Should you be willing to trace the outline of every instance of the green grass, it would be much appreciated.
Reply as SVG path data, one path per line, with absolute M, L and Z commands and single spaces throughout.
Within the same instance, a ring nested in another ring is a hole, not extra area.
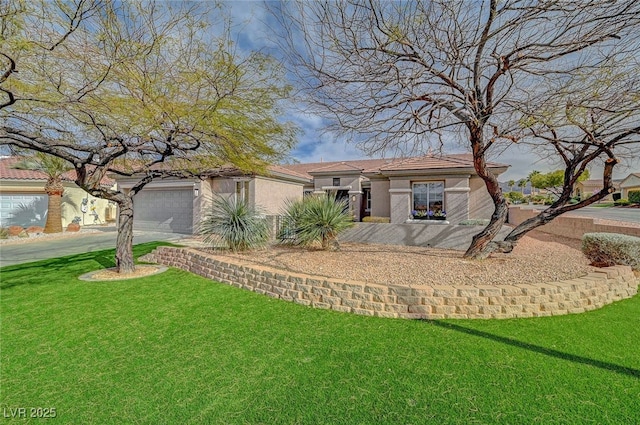
M 157 276 L 118 282 L 84 282 L 77 279 L 80 274 L 111 265 L 112 250 L 1 268 L 1 373 L 0 413 L 6 416 L 17 407 L 56 407 L 58 424 L 193 424 L 522 424 L 627 424 L 640 422 L 640 354 L 640 300 L 638 296 L 586 314 L 548 318 L 490 321 L 417 321 L 380 319 L 313 309 L 251 293 L 173 269 Z M 150 251 L 156 244 L 136 246 L 136 255 Z

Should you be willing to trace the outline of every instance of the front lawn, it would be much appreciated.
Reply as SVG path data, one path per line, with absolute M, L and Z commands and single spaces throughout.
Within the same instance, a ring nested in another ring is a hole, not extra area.
M 640 353 L 640 295 L 586 314 L 547 318 L 493 321 L 415 321 L 374 318 L 312 309 L 227 286 L 176 269 L 148 278 L 115 282 L 84 282 L 76 279 L 80 274 L 111 265 L 112 250 L 1 268 L 1 380 L 0 409 L 6 421 L 17 408 L 56 408 L 57 423 L 84 424 L 136 423 L 153 424 L 225 423 L 232 424 L 507 424 L 640 423 Z M 136 255 L 150 251 L 156 244 L 136 246 Z

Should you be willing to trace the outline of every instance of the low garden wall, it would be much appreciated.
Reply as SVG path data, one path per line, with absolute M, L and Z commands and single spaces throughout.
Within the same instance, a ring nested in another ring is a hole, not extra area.
M 529 284 L 478 286 L 389 286 L 321 277 L 289 272 L 257 265 L 247 265 L 190 248 L 168 247 L 160 247 L 140 259 L 144 261 L 153 262 L 182 269 L 216 281 L 242 288 L 272 297 L 313 307 L 357 314 L 394 318 L 423 319 L 465 318 L 511 318 L 559 315 L 589 311 L 636 294 L 640 280 L 628 266 L 616 266 L 604 268 L 593 268 L 593 272 L 575 279 L 533 285 Z
M 573 239 L 581 239 L 585 233 L 603 232 L 606 233 L 617 233 L 640 237 L 640 227 L 623 226 L 607 223 L 603 223 L 601 219 L 577 217 L 559 216 L 549 223 L 539 227 L 536 230 Z M 517 225 L 539 213 L 537 210 L 515 206 L 509 208 L 509 213 L 508 224 Z

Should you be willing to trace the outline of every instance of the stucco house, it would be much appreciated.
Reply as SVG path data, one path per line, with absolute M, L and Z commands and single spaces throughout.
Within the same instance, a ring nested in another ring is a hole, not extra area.
M 621 193 L 621 198 L 628 199 L 630 191 L 640 191 L 640 173 L 631 173 L 625 178 L 621 181 L 619 186 Z
M 197 225 L 215 196 L 235 197 L 246 201 L 253 206 L 259 206 L 266 215 L 279 215 L 288 199 L 295 199 L 303 197 L 303 188 L 309 178 L 277 165 L 269 166 L 268 172 L 263 175 L 247 175 L 232 167 L 212 170 L 210 172 L 211 177 L 197 178 L 171 178 L 157 179 L 146 185 L 134 198 L 134 229 L 191 234 L 197 232 Z M 116 177 L 120 189 L 128 191 L 137 183 L 138 179 L 134 178 Z
M 342 199 L 348 199 L 348 209 L 357 222 L 368 216 L 387 217 L 391 223 L 412 223 L 412 211 L 446 211 L 446 223 L 456 224 L 467 219 L 485 219 L 490 217 L 494 207 L 483 181 L 476 175 L 471 154 L 448 155 L 431 155 L 398 159 L 375 159 L 297 164 L 273 165 L 262 175 L 246 175 L 233 168 L 212 170 L 212 177 L 201 179 L 170 178 L 153 180 L 134 199 L 134 229 L 150 229 L 181 233 L 193 233 L 214 196 L 234 196 L 248 201 L 250 205 L 260 206 L 267 215 L 278 215 L 282 213 L 287 201 L 302 198 L 305 194 L 330 192 Z M 117 177 L 119 188 L 129 190 L 138 180 Z M 496 176 L 506 171 L 508 164 L 488 163 L 489 168 Z
M 1 157 L 0 162 L 0 227 L 19 225 L 24 227 L 35 226 L 45 226 L 48 204 L 48 197 L 44 191 L 44 186 L 47 180 L 47 175 L 38 171 L 17 169 L 13 167 L 21 160 L 17 157 Z M 62 176 L 64 189 L 62 209 L 62 223 L 63 227 L 72 222 L 75 217 L 81 217 L 80 225 L 90 225 L 96 223 L 103 223 L 115 219 L 116 206 L 105 200 L 93 197 L 74 183 L 75 177 L 75 171 L 69 171 Z M 104 179 L 103 184 L 110 186 L 115 183 L 111 179 Z
M 573 195 L 582 199 L 591 196 L 592 194 L 601 190 L 603 185 L 601 179 L 589 179 L 577 183 L 574 190 Z M 615 178 L 612 182 L 614 190 L 614 193 L 620 192 L 620 186 L 621 180 Z M 601 201 L 613 201 L 613 192 L 604 197 Z

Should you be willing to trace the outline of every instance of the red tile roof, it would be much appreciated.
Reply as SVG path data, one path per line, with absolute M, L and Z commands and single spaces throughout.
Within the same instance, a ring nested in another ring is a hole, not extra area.
M 311 173 L 349 171 L 360 170 L 365 173 L 400 171 L 440 170 L 450 168 L 474 168 L 473 157 L 471 154 L 460 154 L 438 155 L 429 154 L 424 156 L 418 157 L 383 159 L 376 159 L 356 160 L 329 162 L 297 164 L 281 165 L 285 168 L 306 175 L 312 179 Z M 491 168 L 496 168 L 507 167 L 508 165 L 499 163 L 487 162 L 487 166 Z
M 49 178 L 45 173 L 34 170 L 28 170 L 12 168 L 23 159 L 21 158 L 13 156 L 11 157 L 0 157 L 0 180 L 38 180 L 45 181 Z M 76 174 L 75 170 L 70 170 L 62 175 L 62 181 L 74 182 L 76 178 Z M 114 180 L 104 177 L 101 183 L 104 186 L 112 186 L 115 182 Z

